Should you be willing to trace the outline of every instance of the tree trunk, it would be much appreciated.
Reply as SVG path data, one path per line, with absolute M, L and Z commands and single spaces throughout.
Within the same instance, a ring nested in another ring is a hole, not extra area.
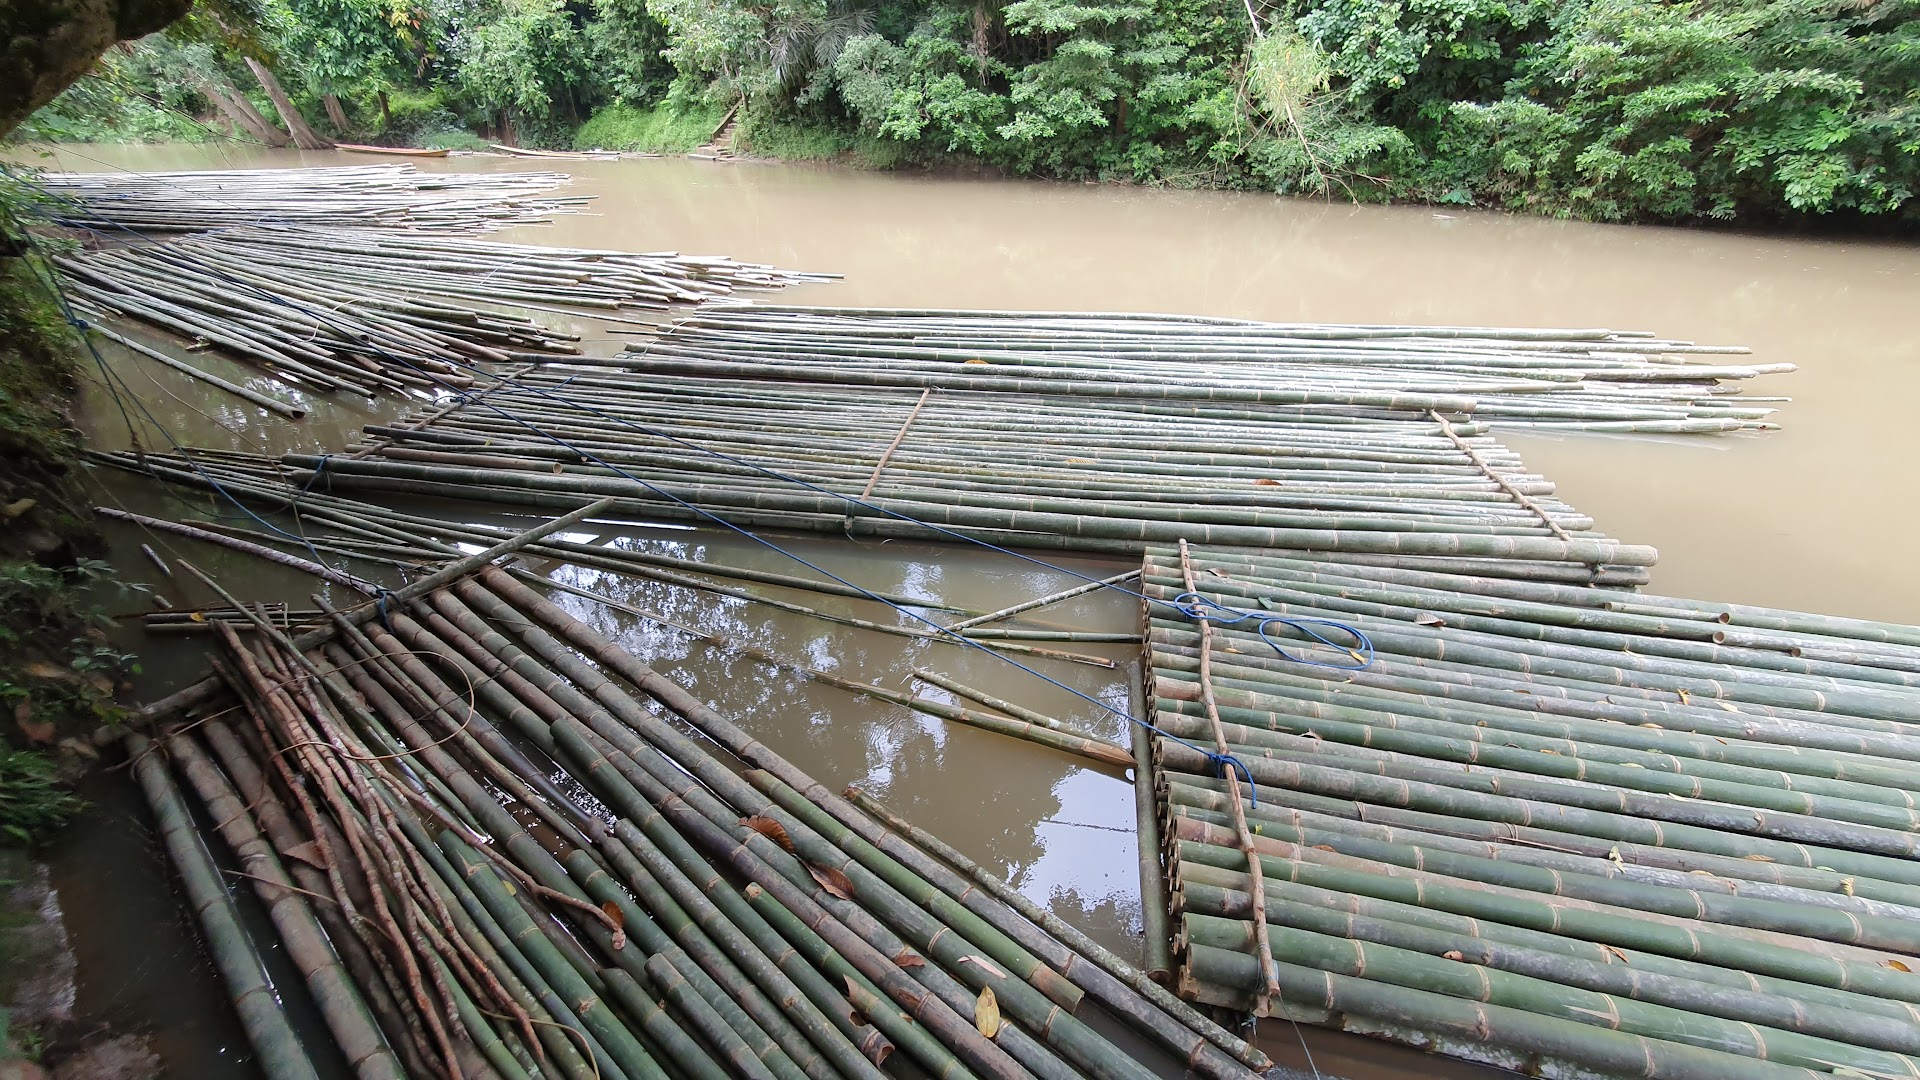
M 287 146 L 290 142 L 288 135 L 270 123 L 236 90 L 230 90 L 208 81 L 203 81 L 201 90 L 239 129 L 243 130 L 265 145 L 278 148 Z
M 6 57 L 0 68 L 0 137 L 8 133 L 86 72 L 105 50 L 118 41 L 140 37 L 163 28 L 186 13 L 191 0 L 32 0 L 0 4 L 0 54 Z
M 385 90 L 377 91 L 377 98 L 380 110 L 383 131 L 392 126 L 392 121 L 389 98 Z
M 295 145 L 302 150 L 317 150 L 329 148 L 334 144 L 317 136 L 293 104 L 273 73 L 257 60 L 250 57 L 246 61 L 250 69 L 259 81 L 291 135 Z
M 350 125 L 341 103 L 337 96 L 331 92 L 322 95 L 322 102 L 328 117 L 337 132 L 344 134 L 349 131 Z
M 251 119 L 250 127 L 257 124 L 267 135 L 264 141 L 269 145 L 277 148 L 290 145 L 292 140 L 288 134 L 262 114 L 245 94 L 234 87 L 225 88 L 226 95 L 240 112 Z

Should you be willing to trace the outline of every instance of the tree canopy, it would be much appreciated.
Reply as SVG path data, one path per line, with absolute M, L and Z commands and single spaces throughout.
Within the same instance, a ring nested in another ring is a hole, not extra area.
M 692 139 L 737 105 L 747 138 L 775 150 L 853 150 L 887 164 L 980 162 L 1016 174 L 1489 206 L 1608 220 L 1805 220 L 1828 214 L 1910 225 L 1920 161 L 1920 0 L 1084 0 L 265 0 L 249 47 L 271 58 L 295 96 L 339 95 L 351 106 L 347 123 L 400 138 L 463 129 L 546 145 L 674 131 Z M 155 62 L 139 71 L 119 60 L 135 92 L 168 102 L 182 97 Z M 668 109 L 682 122 L 648 120 L 647 109 Z

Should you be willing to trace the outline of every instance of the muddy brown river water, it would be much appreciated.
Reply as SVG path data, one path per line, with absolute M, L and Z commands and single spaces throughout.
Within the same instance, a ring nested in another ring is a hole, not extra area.
M 1299 321 L 1609 327 L 1753 348 L 1756 361 L 1798 363 L 1799 373 L 1756 380 L 1751 393 L 1789 395 L 1779 432 L 1754 437 L 1675 439 L 1503 435 L 1608 533 L 1661 549 L 1653 591 L 1905 622 L 1920 622 L 1920 573 L 1910 552 L 1920 528 L 1920 456 L 1909 411 L 1920 398 L 1920 248 L 1890 243 L 1785 239 L 1646 227 L 1613 227 L 1414 207 L 1353 207 L 1238 194 L 889 175 L 835 169 L 668 159 L 606 162 L 468 158 L 418 162 L 427 169 L 558 169 L 575 175 L 574 193 L 596 196 L 587 213 L 498 235 L 519 242 L 711 253 L 846 276 L 779 294 L 792 303 L 1184 312 Z M 1129 785 L 1049 753 L 805 684 L 627 617 L 601 614 L 613 631 L 828 784 L 860 783 L 1124 954 L 1139 952 L 1139 908 Z M 82 1014 L 161 1031 L 176 1076 L 249 1076 L 241 1042 L 182 937 L 183 922 L 131 824 L 130 800 L 106 795 L 107 820 L 87 825 L 60 867 L 82 959 Z M 863 632 L 577 568 L 556 570 L 567 580 L 852 676 L 904 688 L 914 667 L 933 667 L 1033 707 L 1123 738 L 1121 720 L 980 655 Z M 995 556 L 931 544 L 834 542 L 810 537 L 794 546 L 860 583 L 990 609 L 1068 585 L 1069 578 Z M 206 392 L 169 372 L 109 357 L 155 415 L 181 442 L 251 449 L 338 448 L 366 421 L 398 411 L 327 407 L 297 426 Z M 371 163 L 375 158 L 212 147 L 64 147 L 43 165 L 84 171 Z M 1328 1076 L 1486 1075 L 1364 1040 L 1307 1032 L 1313 1067 Z M 641 524 L 590 528 L 580 536 L 791 572 L 794 564 L 741 538 Z M 310 581 L 245 559 L 154 543 L 187 554 L 252 597 L 304 604 Z M 1115 671 L 1047 660 L 1045 673 L 1124 709 L 1129 675 L 1124 647 Z M 1050 618 L 1093 630 L 1132 629 L 1138 609 L 1112 595 L 1061 606 Z M 192 645 L 172 640 L 149 648 L 145 694 L 199 673 Z M 186 511 L 163 493 L 107 479 L 106 496 L 151 512 Z M 91 427 L 100 444 L 125 445 L 128 433 L 109 398 L 94 394 Z M 1262 1038 L 1285 1065 L 1310 1067 L 1293 1029 L 1269 1023 Z M 117 533 L 116 554 L 130 578 L 155 579 L 134 545 L 153 538 Z M 582 327 L 591 350 L 618 348 L 605 325 Z M 204 601 L 163 583 L 176 601 Z

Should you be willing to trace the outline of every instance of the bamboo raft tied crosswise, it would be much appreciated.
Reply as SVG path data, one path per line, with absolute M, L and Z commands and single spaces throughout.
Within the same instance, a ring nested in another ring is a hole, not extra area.
M 50 209 L 59 223 L 114 234 L 188 232 L 263 224 L 384 226 L 451 234 L 480 232 L 500 227 L 548 222 L 557 215 L 577 212 L 590 198 L 553 194 L 571 179 L 558 172 L 426 172 L 409 163 L 344 167 L 93 173 L 48 172 L 35 175 L 34 184 L 50 195 Z
M 155 732 L 129 739 L 136 769 L 257 1053 L 273 1076 L 316 1076 L 312 1053 L 269 996 L 305 992 L 356 1076 L 656 1077 L 880 1080 L 899 1059 L 934 1077 L 1150 1079 L 1158 1069 L 1187 1067 L 1216 1080 L 1247 1080 L 1271 1064 L 1263 1055 L 1046 913 L 1008 902 L 1017 896 L 929 836 L 832 793 L 575 613 L 496 562 L 611 506 L 603 499 L 352 607 L 312 598 L 325 623 L 296 636 L 184 560 L 174 566 L 224 607 L 209 623 L 219 642 L 211 679 L 144 712 Z M 265 907 L 265 921 L 239 919 L 218 865 L 229 856 L 244 868 L 235 881 Z M 260 956 L 282 950 L 306 988 L 260 984 Z M 1117 1021 L 1141 1041 L 1122 1047 L 1099 1032 Z M 216 827 L 202 836 L 189 807 L 197 801 Z
M 1432 411 L 1468 403 L 1425 395 L 1377 415 L 1354 415 L 1347 409 L 1081 399 L 1066 382 L 1034 394 L 882 387 L 839 380 L 770 382 L 747 367 L 729 378 L 651 373 L 644 381 L 582 361 L 520 377 L 513 398 L 462 403 L 417 421 L 367 428 L 372 439 L 331 457 L 293 455 L 282 459 L 317 490 L 455 497 L 547 508 L 568 508 L 589 497 L 615 496 L 627 513 L 699 520 L 712 513 L 745 527 L 926 539 L 949 535 L 1038 548 L 1125 553 L 1186 537 L 1242 546 L 1349 552 L 1398 564 L 1490 567 L 1487 572 L 1619 584 L 1643 583 L 1653 550 L 1609 539 L 1477 423 Z
M 887 309 L 728 304 L 708 306 L 685 315 L 655 339 L 630 343 L 622 363 L 646 372 L 712 374 L 758 369 L 764 377 L 854 381 L 868 385 L 1061 393 L 1079 398 L 1209 401 L 1216 403 L 1335 406 L 1374 411 L 1450 407 L 1422 397 L 1469 398 L 1476 419 L 1507 426 L 1595 432 L 1679 434 L 1770 430 L 1773 398 L 1738 399 L 1738 384 L 1760 375 L 1792 371 L 1793 365 L 1735 362 L 1747 349 L 1657 338 L 1649 333 L 1607 330 L 1297 324 L 1158 314 Z
M 1160 732 L 1142 741 L 1143 836 L 1157 834 L 1173 936 L 1172 978 L 1181 995 L 1198 1002 L 1346 1028 L 1496 1065 L 1560 1076 L 1729 1077 L 1920 1074 L 1920 731 L 1920 628 L 1543 582 L 1354 563 L 1340 555 L 1152 546 L 1144 558 L 1152 719 Z M 1273 619 L 1335 619 L 1368 635 L 1375 653 L 1365 667 Z M 1252 791 L 1237 802 L 1208 752 L 1216 741 L 1244 767 Z M 1197 595 L 1219 606 L 1202 622 L 1180 613 Z

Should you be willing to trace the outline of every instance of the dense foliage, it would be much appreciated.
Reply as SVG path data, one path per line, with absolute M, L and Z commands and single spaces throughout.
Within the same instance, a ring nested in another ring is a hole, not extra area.
M 1485 205 L 1613 220 L 1790 219 L 1833 213 L 1910 224 L 1920 175 L 1920 0 L 1278 0 L 1270 6 L 1251 0 L 261 0 L 262 11 L 245 43 L 149 42 L 108 62 L 99 86 L 75 88 L 51 115 L 80 135 L 109 99 L 138 106 L 118 126 L 133 135 L 177 136 L 180 123 L 153 114 L 197 110 L 193 84 L 165 73 L 209 62 L 193 49 L 214 49 L 234 86 L 247 86 L 238 53 L 269 55 L 301 101 L 337 94 L 365 131 L 419 139 L 463 126 L 493 136 L 561 146 L 597 110 L 604 115 L 577 143 L 680 150 L 710 133 L 706 122 L 742 104 L 742 132 L 762 148 L 854 150 L 884 163 L 970 161 L 1022 174 Z

